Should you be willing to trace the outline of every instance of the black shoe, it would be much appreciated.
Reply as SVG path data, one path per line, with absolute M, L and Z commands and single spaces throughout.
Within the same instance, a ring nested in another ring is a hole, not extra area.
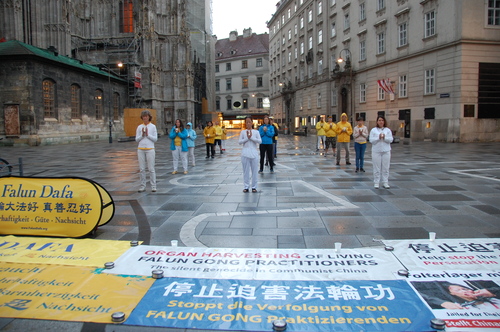
M 265 166 L 268 166 L 268 162 L 267 163 L 266 161 Z
M 338 161 L 336 164 L 338 167 L 340 165 Z
M 355 172 L 358 172 L 359 170 L 359 168 L 357 168 L 356 167 Z
M 360 168 L 361 173 L 362 172 L 364 172 L 366 171 L 362 168 Z
M 263 170 L 261 169 L 257 172 L 259 173 L 263 173 Z
M 220 151 L 220 154 L 223 154 L 223 151 Z
M 206 156 L 206 159 L 210 158 L 210 156 Z
M 214 158 L 214 155 L 212 155 L 211 158 Z
M 350 162 L 346 162 L 346 165 L 351 165 L 351 163 Z

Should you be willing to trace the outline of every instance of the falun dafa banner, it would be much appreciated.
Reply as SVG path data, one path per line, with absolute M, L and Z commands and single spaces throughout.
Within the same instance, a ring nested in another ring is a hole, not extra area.
M 98 267 L 103 267 L 106 262 L 111 262 L 117 259 L 130 248 L 130 242 L 126 241 L 99 240 L 93 239 L 52 238 L 37 237 L 0 236 L 0 262 L 31 263 L 46 264 L 72 265 Z
M 67 237 L 81 237 L 91 233 L 97 226 L 101 226 L 110 221 L 114 213 L 114 203 L 108 192 L 101 186 L 91 180 L 82 178 L 43 178 L 6 176 L 0 178 L 0 234 L 11 235 L 21 235 Z
M 153 283 L 154 279 L 149 277 L 129 276 L 120 276 L 98 273 L 95 268 L 86 267 L 34 264 L 0 263 L 0 317 L 15 318 L 35 318 L 53 320 L 111 323 L 113 312 L 124 312 L 127 318 Z

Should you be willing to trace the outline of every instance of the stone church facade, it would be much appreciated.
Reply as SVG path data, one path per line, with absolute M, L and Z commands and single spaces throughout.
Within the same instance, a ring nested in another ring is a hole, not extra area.
M 0 70 L 0 137 L 4 137 L 0 144 L 50 144 L 123 137 L 124 133 L 124 109 L 155 109 L 157 117 L 156 122 L 161 134 L 178 118 L 198 124 L 211 117 L 209 110 L 214 110 L 210 89 L 213 84 L 211 77 L 213 39 L 211 35 L 210 0 L 71 0 L 11 0 L 0 2 L 0 60 L 3 64 Z

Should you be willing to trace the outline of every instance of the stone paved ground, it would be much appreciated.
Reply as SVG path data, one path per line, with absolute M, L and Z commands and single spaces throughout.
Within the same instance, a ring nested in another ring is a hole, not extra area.
M 136 142 L 96 142 L 67 145 L 32 147 L 0 147 L 0 157 L 14 163 L 22 156 L 25 176 L 56 177 L 84 177 L 96 181 L 109 191 L 115 202 L 116 212 L 111 222 L 97 230 L 95 238 L 115 240 L 140 240 L 152 245 L 167 245 L 176 238 L 181 246 L 257 248 L 332 248 L 335 242 L 342 242 L 343 247 L 351 248 L 383 245 L 377 240 L 427 238 L 430 231 L 436 232 L 438 238 L 473 238 L 500 237 L 500 143 L 470 143 L 466 144 L 423 142 L 408 144 L 393 144 L 390 180 L 391 189 L 373 189 L 370 146 L 366 152 L 365 173 L 354 173 L 354 151 L 351 147 L 351 165 L 347 167 L 343 158 L 340 166 L 335 166 L 333 155 L 326 157 L 315 149 L 316 136 L 280 136 L 275 171 L 272 175 L 267 167 L 259 177 L 259 193 L 243 193 L 240 148 L 237 143 L 238 131 L 230 132 L 226 153 L 207 160 L 201 139 L 196 149 L 196 167 L 189 167 L 189 174 L 171 174 L 172 162 L 168 137 L 161 137 L 157 145 L 158 192 L 138 193 Z M 0 319 L 0 330 L 11 331 L 51 330 L 80 331 L 155 331 L 160 329 L 72 322 L 37 321 L 20 319 Z M 185 331 L 181 329 L 161 329 L 165 331 Z

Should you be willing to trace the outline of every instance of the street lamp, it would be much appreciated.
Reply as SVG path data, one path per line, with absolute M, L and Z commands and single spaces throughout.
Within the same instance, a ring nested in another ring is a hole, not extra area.
M 332 72 L 332 78 L 339 81 L 339 85 L 342 86 L 341 92 L 342 100 L 342 113 L 348 113 L 350 118 L 352 119 L 353 111 L 352 109 L 354 105 L 353 104 L 352 80 L 353 72 L 351 62 L 352 55 L 349 49 L 342 49 L 339 53 L 339 57 L 337 58 L 335 66 Z M 349 93 L 350 112 L 347 112 L 348 94 Z M 343 71 L 340 66 L 344 62 L 344 67 Z
M 113 118 L 114 118 L 112 106 L 111 102 L 112 98 L 112 94 L 111 89 L 112 91 L 111 82 L 111 69 L 109 65 L 106 65 L 108 66 L 104 66 L 108 69 L 108 117 L 109 123 L 108 121 L 109 131 L 109 143 L 111 144 L 113 141 L 112 134 Z M 122 66 L 123 68 L 123 63 L 118 61 L 117 66 L 121 71 Z M 112 73 L 116 75 L 114 72 Z

